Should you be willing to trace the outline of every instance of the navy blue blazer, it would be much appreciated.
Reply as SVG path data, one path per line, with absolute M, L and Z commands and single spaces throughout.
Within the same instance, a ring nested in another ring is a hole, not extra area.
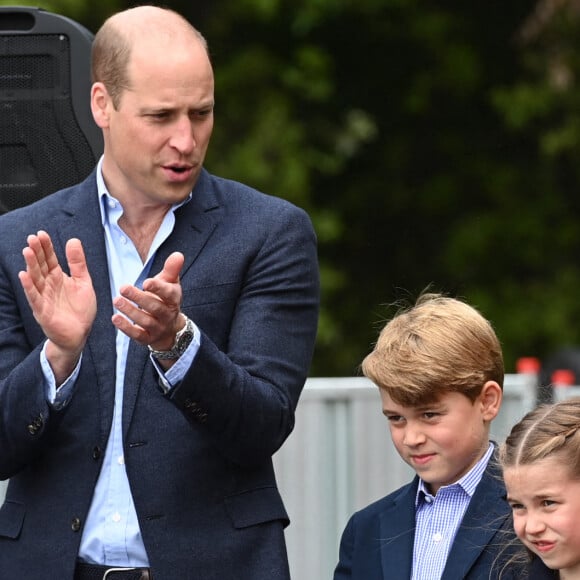
M 415 526 L 415 500 L 419 479 L 416 475 L 412 482 L 354 514 L 349 520 L 341 538 L 339 561 L 334 574 L 334 580 L 407 580 L 411 579 Z M 441 580 L 484 580 L 500 578 L 504 580 L 522 578 L 512 571 L 503 567 L 517 548 L 515 544 L 510 508 L 506 500 L 506 492 L 497 466 L 492 458 L 471 500 L 454 540 Z
M 308 214 L 291 204 L 203 171 L 188 203 L 177 210 L 174 232 L 158 250 L 150 275 L 157 273 L 170 253 L 181 250 L 186 257 L 182 272 L 183 312 L 198 324 L 202 334 L 200 351 L 182 382 L 166 397 L 158 387 L 158 379 L 146 348 L 131 341 L 124 385 L 123 431 L 126 468 L 144 541 L 155 580 L 245 578 L 255 580 L 289 577 L 283 529 L 289 520 L 277 488 L 271 458 L 294 428 L 294 413 L 311 361 L 318 319 L 319 287 L 315 235 Z M 0 217 L 0 479 L 10 478 L 5 502 L 0 509 L 0 576 L 4 578 L 72 580 L 81 536 L 112 423 L 115 376 L 115 330 L 110 320 L 113 313 L 105 245 L 94 173 L 82 183 Z M 51 236 L 62 267 L 66 269 L 65 242 L 73 236 L 82 241 L 97 297 L 98 313 L 84 352 L 74 396 L 61 412 L 47 405 L 39 356 L 45 337 L 32 315 L 18 278 L 26 236 L 45 229 Z

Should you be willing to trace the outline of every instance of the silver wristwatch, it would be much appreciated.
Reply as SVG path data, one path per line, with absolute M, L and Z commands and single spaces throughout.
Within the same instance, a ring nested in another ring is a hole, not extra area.
M 192 321 L 184 315 L 186 322 L 184 327 L 176 333 L 175 341 L 173 346 L 170 350 L 162 351 L 156 350 L 149 346 L 148 347 L 151 354 L 158 360 L 169 360 L 178 359 L 185 351 L 192 342 L 194 335 L 194 325 Z

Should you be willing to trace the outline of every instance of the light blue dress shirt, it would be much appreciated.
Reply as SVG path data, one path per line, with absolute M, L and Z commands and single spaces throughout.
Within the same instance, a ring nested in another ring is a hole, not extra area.
M 125 468 L 122 435 L 123 382 L 130 340 L 124 333 L 116 331 L 116 375 L 114 416 L 103 463 L 82 535 L 79 558 L 86 562 L 114 566 L 149 566 L 148 557 L 144 546 Z M 154 239 L 145 263 L 143 263 L 133 243 L 117 224 L 123 213 L 122 205 L 108 193 L 101 172 L 102 158 L 97 169 L 97 181 L 102 219 L 105 236 L 112 297 L 117 296 L 122 285 L 129 284 L 140 287 L 149 274 L 156 251 L 172 232 L 175 221 L 174 210 L 191 199 L 176 205 L 166 215 Z M 40 361 L 44 370 L 48 400 L 57 410 L 66 406 L 74 395 L 75 383 L 79 372 L 81 361 L 68 379 L 57 390 L 53 374 L 43 349 Z M 198 351 L 200 343 L 200 331 L 194 323 L 194 339 L 187 350 L 166 373 L 151 359 L 165 388 L 170 389 L 182 379 Z
M 455 483 L 440 488 L 434 497 L 428 490 L 424 482 L 420 480 L 417 492 L 416 503 L 416 522 L 413 557 L 412 580 L 439 580 L 444 570 L 455 536 L 471 500 L 481 479 L 493 452 L 494 446 L 490 443 L 485 454 L 468 473 Z

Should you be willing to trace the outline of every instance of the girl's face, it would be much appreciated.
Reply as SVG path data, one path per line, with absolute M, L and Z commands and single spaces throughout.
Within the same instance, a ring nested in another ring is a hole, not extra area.
M 568 467 L 554 455 L 530 465 L 520 465 L 504 469 L 504 476 L 509 504 L 512 508 L 515 532 L 524 545 L 540 557 L 549 568 L 559 570 L 561 579 L 580 578 L 580 479 L 573 479 Z

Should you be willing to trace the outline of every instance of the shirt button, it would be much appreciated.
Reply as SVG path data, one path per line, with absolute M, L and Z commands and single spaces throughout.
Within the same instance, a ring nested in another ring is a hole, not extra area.
M 119 513 L 115 513 L 112 517 L 112 520 L 116 523 L 120 522 L 121 520 L 121 515 Z
M 433 541 L 436 542 L 440 542 L 443 538 L 442 534 L 439 532 L 438 532 L 433 535 Z
M 110 199 L 109 198 L 108 203 L 109 207 L 111 208 L 115 208 L 116 206 L 116 202 L 114 200 Z
M 121 244 L 123 244 L 123 245 L 127 244 L 127 238 L 125 236 L 121 236 L 120 239 Z
M 124 465 L 124 456 L 122 455 L 117 458 L 117 461 L 119 465 Z

